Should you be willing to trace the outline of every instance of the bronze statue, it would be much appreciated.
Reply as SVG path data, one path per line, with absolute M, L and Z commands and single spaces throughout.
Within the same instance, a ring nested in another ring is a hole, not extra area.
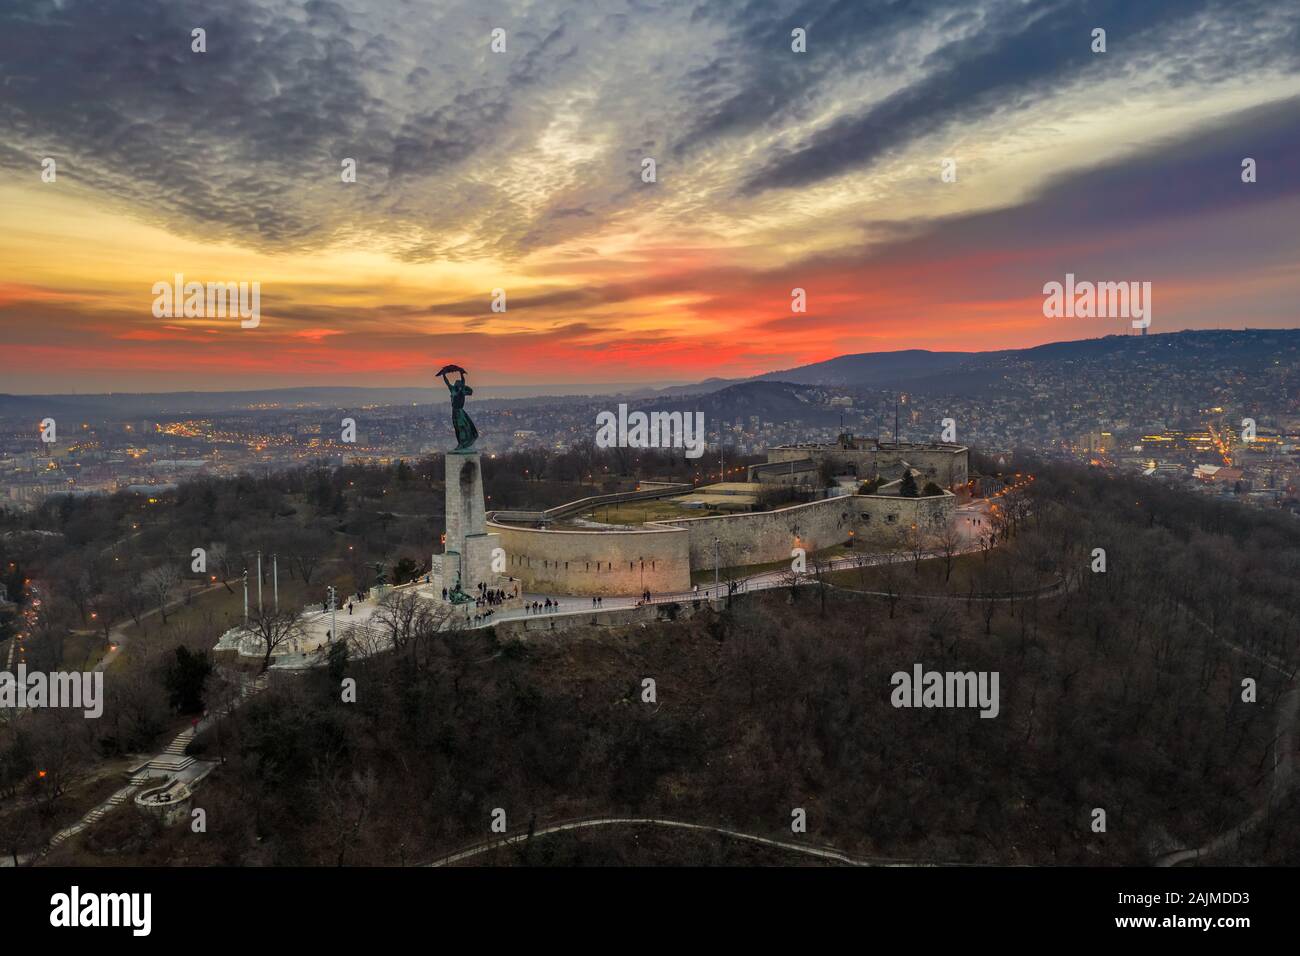
M 452 409 L 452 421 L 458 444 L 455 451 L 470 451 L 478 437 L 477 429 L 464 409 L 466 397 L 473 394 L 472 388 L 467 385 L 465 370 L 458 365 L 446 365 L 436 374 L 441 377 L 451 393 Z M 459 373 L 459 380 L 454 382 L 447 378 L 448 373 Z
M 462 590 L 459 575 L 455 584 L 448 594 L 448 600 L 454 604 L 462 604 L 471 602 L 475 599 Z

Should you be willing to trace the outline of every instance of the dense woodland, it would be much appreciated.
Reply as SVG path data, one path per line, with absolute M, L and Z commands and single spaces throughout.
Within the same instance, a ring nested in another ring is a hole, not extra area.
M 390 581 L 408 580 L 426 567 L 443 523 L 443 461 L 435 457 L 388 467 L 305 467 L 258 476 L 195 480 L 156 497 L 127 493 L 104 496 L 55 496 L 31 513 L 0 510 L 0 577 L 13 601 L 26 602 L 31 582 L 44 589 L 38 625 L 43 644 L 57 657 L 60 637 L 75 629 L 99 628 L 107 639 L 112 624 L 128 619 L 138 626 L 144 613 L 166 606 L 188 591 L 219 581 L 232 594 L 245 568 L 255 573 L 257 552 L 263 553 L 262 584 L 270 585 L 272 553 L 279 556 L 281 580 L 324 592 L 324 578 L 350 592 L 374 583 L 376 563 L 385 567 Z M 562 454 L 529 451 L 482 459 L 489 506 L 539 510 L 584 496 L 632 488 L 639 477 L 710 480 L 703 468 L 717 468 L 717 461 L 684 462 L 680 456 L 645 452 L 632 459 L 626 449 L 598 450 L 588 442 Z M 193 572 L 191 555 L 194 548 L 206 549 L 206 572 Z M 0 616 L 0 647 L 17 625 L 11 615 Z
M 790 839 L 791 809 L 806 809 L 809 840 L 863 856 L 988 863 L 1132 864 L 1205 843 L 1270 804 L 1281 696 L 1295 678 L 1300 597 L 1300 527 L 1287 515 L 1251 511 L 1100 471 L 1019 461 L 1037 480 L 1002 502 L 995 547 L 960 558 L 957 573 L 931 573 L 942 560 L 900 562 L 883 597 L 878 579 L 809 574 L 789 588 L 738 597 L 723 611 L 666 608 L 657 624 L 581 630 L 521 644 L 488 632 L 412 633 L 399 650 L 367 659 L 334 658 L 328 671 L 282 676 L 193 744 L 196 755 L 223 761 L 199 793 L 209 832 L 162 827 L 125 806 L 50 857 L 50 862 L 413 864 L 488 838 L 492 810 L 504 808 L 511 833 L 565 818 L 616 813 L 664 816 Z M 86 629 L 96 606 L 137 634 L 108 675 L 108 710 L 99 722 L 52 710 L 0 725 L 0 850 L 10 854 L 65 821 L 69 807 L 110 785 L 75 785 L 122 754 L 146 751 L 201 701 L 211 707 L 232 693 L 229 676 L 178 657 L 177 647 L 204 652 L 225 623 L 198 610 L 224 593 L 220 583 L 164 622 L 107 602 L 132 571 L 112 566 L 184 559 L 193 540 L 222 543 L 239 560 L 257 546 L 286 555 L 300 585 L 364 575 L 371 560 L 397 561 L 404 546 L 426 549 L 442 500 L 435 462 L 383 469 L 308 470 L 256 479 L 194 483 L 152 507 L 126 496 L 55 503 L 33 515 L 6 516 L 5 557 L 42 586 L 42 613 L 28 653 L 52 661 Z M 892 708 L 890 675 L 917 662 L 929 669 L 999 671 L 1002 712 L 990 721 L 973 710 Z M 542 837 L 535 851 L 499 851 L 489 862 L 691 862 L 699 841 L 659 838 L 635 852 L 611 831 L 579 838 Z M 1295 862 L 1300 818 L 1294 793 L 1277 792 L 1269 818 L 1223 857 L 1230 862 Z M 516 507 L 542 507 L 591 492 L 591 487 L 547 477 L 523 479 L 520 462 L 498 462 L 486 481 Z M 314 536 L 318 565 L 296 563 L 294 535 Z M 1094 807 L 1107 809 L 1107 833 L 1091 831 Z M 357 703 L 341 701 L 342 679 L 357 681 Z M 657 701 L 641 701 L 643 678 L 656 680 Z M 1257 701 L 1242 701 L 1242 679 L 1257 681 Z M 713 849 L 703 858 L 733 862 L 740 851 Z M 1106 550 L 1106 572 L 1092 572 L 1095 548 Z

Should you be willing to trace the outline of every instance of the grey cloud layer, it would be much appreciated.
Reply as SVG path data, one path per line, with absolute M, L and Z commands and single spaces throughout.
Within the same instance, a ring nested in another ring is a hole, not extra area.
M 798 146 L 766 163 L 744 183 L 745 192 L 810 185 L 870 163 L 894 148 L 945 127 L 977 123 L 982 116 L 1039 101 L 1068 84 L 1132 68 L 1132 62 L 1157 58 L 1180 64 L 1177 81 L 1206 80 L 1233 70 L 1243 74 L 1264 65 L 1295 69 L 1300 57 L 1294 42 L 1300 15 L 1294 5 L 1236 0 L 1175 0 L 1171 2 L 1134 2 L 1130 0 L 1079 3 L 1058 1 L 1040 4 L 995 4 L 979 12 L 978 29 L 942 46 L 926 58 L 926 77 L 864 110 L 845 115 Z M 845 36 L 872 35 L 889 24 L 879 24 L 873 7 L 862 7 L 859 24 L 838 24 Z M 1107 29 L 1108 53 L 1096 56 L 1089 46 L 1093 27 Z M 952 28 L 978 14 L 969 11 L 960 18 L 936 3 L 933 14 Z M 763 75 L 755 72 L 752 85 L 763 85 Z
M 346 239 L 375 244 L 406 260 L 518 255 L 584 235 L 647 201 L 635 178 L 640 155 L 647 151 L 682 160 L 736 148 L 736 175 L 726 190 L 752 196 L 828 181 L 949 124 L 977 124 L 982 113 L 1021 106 L 1104 68 L 1087 52 L 1087 32 L 1094 24 L 1108 27 L 1115 70 L 1140 57 L 1163 57 L 1185 82 L 1265 64 L 1295 68 L 1297 28 L 1295 5 L 1211 0 L 935 3 L 808 0 L 650 3 L 639 0 L 561 3 L 238 0 L 8 0 L 0 21 L 0 164 L 31 177 L 41 156 L 55 155 L 65 176 L 178 233 L 278 250 L 320 247 Z M 554 122 L 569 115 L 575 126 L 560 137 L 589 150 L 578 158 L 537 159 L 568 168 L 517 169 L 515 160 L 535 155 Z M 905 75 L 913 78 L 899 90 L 868 104 L 834 102 L 852 78 Z M 833 106 L 833 119 L 801 141 L 746 154 L 812 111 Z M 790 56 L 789 31 L 807 26 L 812 55 Z M 486 46 L 494 25 L 509 30 L 509 54 L 494 57 Z M 338 178 L 342 157 L 358 159 L 359 183 L 344 188 Z M 190 53 L 190 30 L 207 29 L 208 54 Z

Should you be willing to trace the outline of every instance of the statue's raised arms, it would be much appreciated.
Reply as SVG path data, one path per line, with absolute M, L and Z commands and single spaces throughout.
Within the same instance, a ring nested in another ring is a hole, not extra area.
M 447 386 L 451 395 L 452 409 L 452 421 L 457 441 L 456 451 L 470 451 L 478 437 L 477 429 L 464 409 L 466 397 L 473 394 L 472 388 L 466 383 L 466 371 L 458 365 L 446 365 L 437 373 Z M 459 374 L 459 379 L 454 381 L 448 379 L 448 374 Z

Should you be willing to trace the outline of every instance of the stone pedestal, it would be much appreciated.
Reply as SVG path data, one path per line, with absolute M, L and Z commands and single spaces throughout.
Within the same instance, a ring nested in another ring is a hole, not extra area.
M 493 551 L 500 547 L 500 535 L 486 532 L 485 500 L 479 452 L 473 451 L 452 451 L 445 454 L 445 499 L 446 531 L 445 552 L 434 562 L 435 582 L 440 591 L 444 586 L 450 592 L 459 578 L 462 591 L 476 597 L 479 583 L 496 588 L 499 575 L 491 570 Z

